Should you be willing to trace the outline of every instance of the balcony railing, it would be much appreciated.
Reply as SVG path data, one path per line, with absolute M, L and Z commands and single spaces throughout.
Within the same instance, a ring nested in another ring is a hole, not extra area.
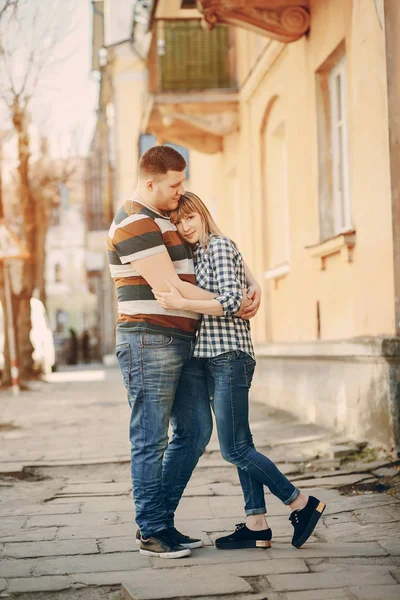
M 169 20 L 167 21 L 158 21 L 156 25 L 156 34 L 153 38 L 152 48 L 149 58 L 151 72 L 151 62 L 154 70 L 151 74 L 151 91 L 168 92 L 226 89 L 231 89 L 235 87 L 232 48 L 230 44 L 228 27 L 223 25 L 215 27 L 214 31 L 203 31 L 199 20 Z

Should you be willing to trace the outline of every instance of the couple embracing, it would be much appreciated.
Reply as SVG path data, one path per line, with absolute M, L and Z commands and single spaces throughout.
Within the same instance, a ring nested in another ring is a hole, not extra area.
M 116 284 L 118 300 L 118 318 L 116 336 L 116 351 L 130 406 L 131 471 L 137 526 L 136 540 L 141 554 L 163 558 L 177 558 L 190 555 L 191 549 L 203 546 L 202 540 L 190 537 L 174 528 L 174 515 L 185 488 L 198 461 L 209 441 L 212 431 L 211 409 L 215 417 L 221 453 L 225 460 L 236 465 L 244 497 L 246 519 L 230 535 L 217 539 L 215 543 L 218 549 L 267 548 L 271 546 L 272 532 L 267 524 L 264 485 L 288 507 L 294 530 L 292 544 L 300 548 L 312 533 L 325 507 L 320 500 L 302 494 L 280 471 L 275 464 L 254 447 L 248 421 L 249 391 L 255 366 L 249 319 L 255 315 L 260 303 L 261 291 L 236 245 L 222 234 L 204 204 L 195 194 L 184 191 L 186 161 L 178 152 L 168 146 L 156 146 L 147 151 L 140 160 L 137 189 L 132 200 L 126 201 L 116 215 L 109 231 L 108 250 L 111 274 Z M 170 424 L 173 436 L 167 438 Z

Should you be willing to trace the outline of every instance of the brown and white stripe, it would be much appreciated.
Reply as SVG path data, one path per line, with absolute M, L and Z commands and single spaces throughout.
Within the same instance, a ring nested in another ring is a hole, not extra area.
M 200 316 L 196 313 L 162 308 L 155 299 L 150 286 L 134 268 L 134 261 L 163 252 L 168 252 L 178 276 L 183 280 L 195 284 L 194 266 L 189 249 L 185 246 L 169 218 L 158 213 L 138 201 L 126 201 L 116 215 L 109 231 L 108 244 L 108 251 L 110 271 L 117 288 L 119 318 L 117 324 L 117 328 L 130 329 L 147 329 L 183 337 L 194 336 Z

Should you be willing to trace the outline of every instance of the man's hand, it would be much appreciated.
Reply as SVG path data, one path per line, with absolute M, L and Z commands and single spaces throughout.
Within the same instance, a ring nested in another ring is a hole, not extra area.
M 240 316 L 244 319 L 248 320 L 255 316 L 260 306 L 262 293 L 261 288 L 258 284 L 255 286 L 250 287 L 247 291 L 247 297 L 252 301 L 243 311 Z
M 158 302 L 163 308 L 168 309 L 182 310 L 184 305 L 185 300 L 182 296 L 177 288 L 167 279 L 165 282 L 169 290 L 168 292 L 159 292 L 153 289 L 152 291 L 155 297 Z

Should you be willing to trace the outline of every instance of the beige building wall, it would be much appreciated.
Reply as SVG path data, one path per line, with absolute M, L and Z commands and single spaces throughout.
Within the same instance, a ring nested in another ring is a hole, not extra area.
M 126 200 L 131 197 L 137 183 L 137 167 L 139 159 L 139 139 L 146 89 L 147 71 L 143 62 L 134 55 L 129 45 L 126 44 L 116 49 L 113 65 L 114 111 L 116 116 L 115 123 L 116 175 L 116 209 Z
M 202 189 L 213 198 L 214 210 L 221 228 L 238 242 L 248 262 L 264 285 L 264 304 L 253 326 L 255 341 L 301 341 L 346 339 L 361 336 L 394 335 L 394 296 L 387 128 L 384 36 L 373 3 L 362 0 L 326 0 L 311 2 L 312 26 L 310 35 L 286 46 L 242 30 L 237 29 L 238 76 L 241 98 L 240 132 L 226 137 L 222 154 L 206 159 L 214 165 L 207 182 L 200 176 L 198 194 Z M 326 257 L 325 270 L 321 270 L 321 259 L 313 256 L 309 247 L 320 243 L 319 206 L 319 155 L 317 123 L 317 72 L 342 43 L 347 59 L 347 92 L 349 143 L 349 179 L 352 225 L 357 233 L 352 263 L 345 251 Z M 202 162 L 196 156 L 192 163 L 192 173 Z M 267 270 L 271 279 L 263 278 Z M 214 189 L 207 192 L 211 181 Z

